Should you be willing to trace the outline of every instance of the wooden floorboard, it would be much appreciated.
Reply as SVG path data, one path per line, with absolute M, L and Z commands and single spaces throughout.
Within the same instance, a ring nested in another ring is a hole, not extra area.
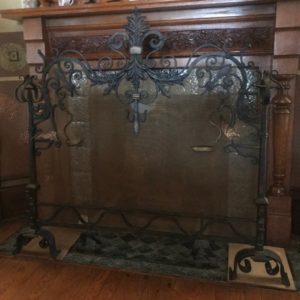
M 12 222 L 1 224 L 0 225 L 0 242 L 2 242 L 4 241 L 13 234 L 22 228 L 23 224 L 23 222 L 19 221 L 15 221 L 17 222 Z
M 228 300 L 293 300 L 300 299 L 299 293 L 267 289 L 229 283 L 221 283 L 205 282 L 172 277 L 165 277 L 154 275 L 145 275 L 91 266 L 72 265 L 50 260 L 25 257 L 8 257 L 2 256 L 0 259 L 0 300 L 27 300 L 31 299 L 46 300 L 60 299 L 85 300 L 99 299 L 108 300 L 174 300 Z
M 92 266 L 69 264 L 48 259 L 19 256 L 14 257 L 0 256 L 0 300 L 63 300 L 67 299 L 74 300 L 91 300 L 95 299 L 106 300 L 228 300 L 300 300 L 300 293 L 252 287 L 245 285 L 231 283 L 207 282 L 179 278 L 140 274 Z M 7 237 L 15 225 L 1 227 L 1 235 Z

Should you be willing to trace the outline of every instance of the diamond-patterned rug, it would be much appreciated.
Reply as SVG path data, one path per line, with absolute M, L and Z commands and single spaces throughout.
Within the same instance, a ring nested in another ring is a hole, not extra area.
M 102 230 L 91 234 L 83 235 L 77 242 L 66 257 L 65 260 L 70 261 L 76 261 L 84 263 L 96 264 L 145 272 L 150 272 L 168 274 L 218 280 L 226 280 L 227 260 L 227 243 L 218 241 L 210 241 L 197 239 L 196 241 L 178 234 L 163 233 L 157 233 L 149 232 L 136 236 L 129 232 L 112 230 Z
M 227 267 L 228 243 L 221 241 L 211 241 L 198 239 L 195 241 L 182 235 L 165 233 L 146 232 L 138 236 L 136 236 L 129 232 L 112 229 L 102 229 L 92 234 L 83 234 L 75 243 L 68 254 L 64 257 L 64 261 L 72 263 L 91 264 L 146 273 L 151 272 L 151 273 L 190 277 L 201 279 L 227 281 Z M 300 289 L 300 238 L 294 238 L 287 252 L 297 288 Z M 17 232 L 0 244 L 0 253 L 7 255 L 11 255 L 15 247 Z M 28 229 L 26 227 L 18 232 L 26 232 Z

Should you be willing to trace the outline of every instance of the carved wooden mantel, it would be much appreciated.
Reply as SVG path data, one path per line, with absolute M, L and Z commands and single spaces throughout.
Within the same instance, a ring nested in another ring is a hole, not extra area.
M 221 46 L 225 44 L 230 46 L 232 50 L 250 46 L 246 54 L 260 65 L 262 69 L 271 69 L 274 45 L 274 37 L 276 14 L 276 0 L 207 0 L 189 1 L 168 0 L 164 1 L 122 1 L 110 3 L 79 5 L 64 7 L 45 7 L 33 9 L 20 9 L 1 11 L 2 17 L 17 20 L 22 20 L 24 28 L 24 35 L 27 51 L 27 59 L 33 73 L 35 65 L 41 63 L 41 59 L 37 53 L 38 49 L 50 56 L 54 48 L 59 50 L 74 49 L 83 53 L 90 61 L 107 53 L 106 43 L 108 38 L 112 33 L 122 30 L 122 26 L 126 23 L 126 16 L 132 11 L 134 7 L 138 7 L 147 17 L 147 21 L 152 27 L 161 31 L 166 37 L 166 47 L 162 55 L 170 52 L 174 55 L 184 58 L 190 54 L 192 50 L 205 43 L 214 43 Z M 273 159 L 269 159 L 270 176 L 270 200 L 269 221 L 267 231 L 268 239 L 274 244 L 287 243 L 290 235 L 290 199 L 288 195 L 289 183 L 284 180 L 288 170 L 287 165 L 290 158 L 288 151 L 289 123 L 289 113 L 290 99 L 284 90 L 278 92 L 278 96 L 274 98 L 273 132 L 275 137 L 272 150 Z M 278 236 L 278 219 L 284 231 Z M 289 79 L 278 77 L 278 81 L 283 81 Z M 281 214 L 282 206 L 286 210 Z
M 265 0 L 261 1 L 251 0 L 242 1 L 232 0 L 220 0 L 180 1 L 137 1 L 88 5 L 77 5 L 66 7 L 45 7 L 34 9 L 22 9 L 2 11 L 3 18 L 22 19 L 24 28 L 24 37 L 27 48 L 27 60 L 30 65 L 42 62 L 36 50 L 40 49 L 49 55 L 54 48 L 61 50 L 73 48 L 85 54 L 88 59 L 99 57 L 99 53 L 104 54 L 108 52 L 106 46 L 107 39 L 113 32 L 121 30 L 126 21 L 126 16 L 137 6 L 147 17 L 147 22 L 154 28 L 158 28 L 167 38 L 165 51 L 176 50 L 176 56 L 187 56 L 194 49 L 202 43 L 212 42 L 222 46 L 226 40 L 230 42 L 232 49 L 240 49 L 247 44 L 251 45 L 249 52 L 256 55 L 270 55 L 273 51 L 273 45 L 275 10 L 274 0 Z

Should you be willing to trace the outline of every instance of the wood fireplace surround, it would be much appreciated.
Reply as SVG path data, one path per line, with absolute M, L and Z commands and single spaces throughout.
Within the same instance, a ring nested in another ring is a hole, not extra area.
M 53 55 L 52 48 L 61 51 L 72 49 L 79 51 L 93 64 L 100 56 L 108 55 L 107 41 L 109 36 L 118 31 L 122 31 L 127 15 L 137 6 L 147 18 L 147 22 L 153 29 L 161 31 L 166 37 L 166 45 L 161 55 L 168 55 L 171 50 L 183 65 L 191 51 L 200 46 L 203 42 L 223 45 L 225 39 L 230 39 L 230 51 L 236 51 L 243 48 L 245 39 L 249 46 L 245 53 L 247 59 L 255 62 L 261 69 L 269 70 L 273 69 L 274 39 L 277 0 L 258 1 L 254 0 L 219 0 L 201 0 L 197 1 L 142 1 L 122 1 L 114 3 L 83 4 L 66 7 L 47 7 L 32 9 L 22 9 L 2 11 L 2 16 L 6 18 L 22 20 L 24 29 L 24 36 L 27 52 L 27 58 L 31 74 L 35 74 L 35 67 L 43 62 L 37 52 L 38 48 L 49 57 Z M 289 241 L 291 222 L 291 201 L 288 193 L 289 185 L 288 179 L 289 165 L 289 151 L 291 123 L 291 106 L 292 100 L 288 95 L 290 76 L 281 76 L 283 89 L 273 96 L 272 123 L 270 131 L 268 169 L 269 203 L 267 229 L 267 237 L 270 244 L 285 244 Z M 41 161 L 42 168 L 47 170 L 41 170 L 41 185 L 45 182 L 50 182 L 48 189 L 41 192 L 44 199 L 63 198 L 68 198 L 67 191 L 62 187 L 69 184 L 65 177 L 67 171 L 59 167 L 60 162 L 55 162 L 57 153 L 53 152 L 48 160 Z M 53 163 L 56 167 L 54 172 L 52 167 Z M 63 149 L 63 157 L 67 155 Z

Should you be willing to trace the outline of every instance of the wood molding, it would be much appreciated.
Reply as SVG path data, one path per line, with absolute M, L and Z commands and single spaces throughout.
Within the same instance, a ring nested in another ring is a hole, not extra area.
M 63 7 L 45 7 L 22 9 L 13 9 L 0 11 L 2 18 L 17 20 L 25 18 L 44 17 L 78 16 L 86 15 L 87 16 L 101 14 L 114 14 L 127 13 L 131 12 L 134 7 L 138 6 L 139 9 L 143 11 L 165 11 L 185 9 L 206 8 L 227 7 L 251 5 L 260 5 L 276 3 L 276 0 L 204 0 L 190 1 L 175 0 L 171 1 L 165 1 L 150 3 L 147 1 L 142 1 L 139 3 L 135 2 L 119 3 L 94 4 L 69 6 Z
M 275 20 L 275 14 L 270 14 L 251 15 L 235 17 L 234 18 L 230 17 L 206 18 L 201 19 L 197 18 L 174 20 L 170 19 L 166 20 L 146 20 L 146 23 L 152 27 L 156 27 L 191 26 L 195 25 L 196 27 L 200 23 L 202 25 L 219 23 L 217 24 L 232 23 L 239 23 L 239 28 L 248 28 L 248 22 L 252 22 L 257 24 L 257 22 L 264 22 L 260 27 L 273 27 L 271 22 Z M 78 25 L 72 24 L 72 26 L 49 26 L 48 29 L 49 32 L 62 32 L 60 31 L 69 32 L 73 32 L 77 31 L 82 32 L 86 31 L 107 30 L 120 29 L 127 24 L 125 20 L 118 22 L 106 22 L 94 24 L 85 25 L 83 26 L 82 24 Z M 265 24 L 268 22 L 269 24 Z M 236 25 L 233 27 L 237 27 Z
M 24 185 L 28 184 L 29 180 L 27 176 L 20 176 L 22 177 L 10 178 L 2 178 L 1 181 L 0 188 L 1 190 L 5 188 L 13 188 L 19 186 L 26 186 Z
M 290 26 L 288 27 L 279 27 L 275 28 L 275 32 L 280 32 L 295 31 L 300 31 L 300 26 L 290 27 Z

